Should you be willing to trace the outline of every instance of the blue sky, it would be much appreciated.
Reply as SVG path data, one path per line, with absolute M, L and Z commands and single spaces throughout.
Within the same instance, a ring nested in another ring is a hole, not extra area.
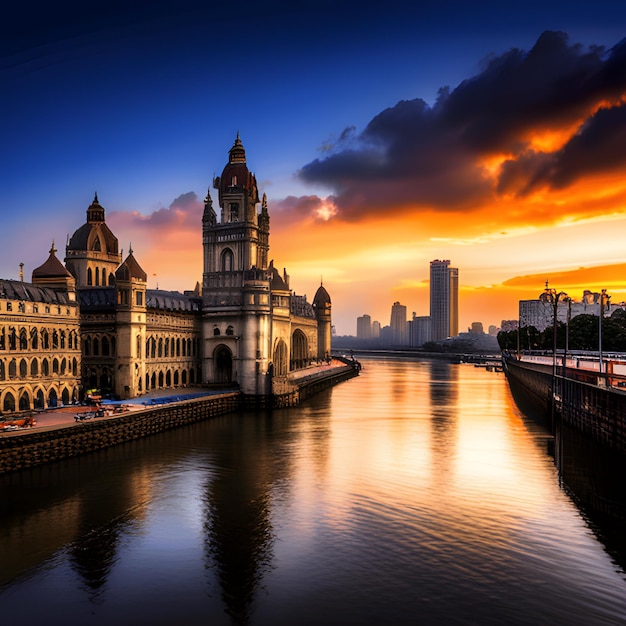
M 220 173 L 238 130 L 246 147 L 249 165 L 269 199 L 272 222 L 271 246 L 292 276 L 292 289 L 312 295 L 322 275 L 334 301 L 340 333 L 354 333 L 353 320 L 366 311 L 385 325 L 392 302 L 398 298 L 419 314 L 426 314 L 423 285 L 431 258 L 450 258 L 461 270 L 461 279 L 476 290 L 540 268 L 527 267 L 522 257 L 508 265 L 495 260 L 491 279 L 483 259 L 472 268 L 473 255 L 447 242 L 448 238 L 434 231 L 422 242 L 416 233 L 413 244 L 424 254 L 401 256 L 412 241 L 392 238 L 392 225 L 404 230 L 402 219 L 379 198 L 380 207 L 362 219 L 380 218 L 390 227 L 377 229 L 389 257 L 378 251 L 368 267 L 367 241 L 348 235 L 345 222 L 360 221 L 358 212 L 334 218 L 311 229 L 297 228 L 301 207 L 293 198 L 324 198 L 342 191 L 337 182 L 313 163 L 334 164 L 327 157 L 340 146 L 344 157 L 355 150 L 344 138 L 360 136 L 372 120 L 401 101 L 421 99 L 433 107 L 441 87 L 454 88 L 484 71 L 489 62 L 513 49 L 531 50 L 545 30 L 566 32 L 572 45 L 613 47 L 626 36 L 626 2 L 443 2 L 431 5 L 413 2 L 281 2 L 210 3 L 184 0 L 177 2 L 110 2 L 105 5 L 30 4 L 18 9 L 0 27 L 2 185 L 0 189 L 0 211 L 3 235 L 0 276 L 17 279 L 19 262 L 24 262 L 26 278 L 45 259 L 53 238 L 62 258 L 66 237 L 85 222 L 85 211 L 96 191 L 123 249 L 131 242 L 138 260 L 161 288 L 188 289 L 201 277 L 200 256 L 185 256 L 185 249 L 197 246 L 190 234 L 200 204 L 189 201 L 191 191 L 201 201 L 214 175 Z M 625 260 L 597 255 L 577 263 L 603 264 Z M 301 238 L 302 257 L 297 256 L 285 239 Z M 472 322 L 480 309 L 468 305 L 462 324 Z M 154 251 L 167 245 L 172 253 L 165 262 Z M 576 259 L 568 258 L 554 269 L 576 267 Z M 178 223 L 180 245 L 172 244 Z M 499 324 L 499 314 L 483 322 Z M 328 249 L 345 249 L 345 258 Z M 501 315 L 515 309 L 513 299 Z M 524 250 L 524 241 L 516 239 L 515 246 Z M 201 224 L 197 221 L 198 250 Z

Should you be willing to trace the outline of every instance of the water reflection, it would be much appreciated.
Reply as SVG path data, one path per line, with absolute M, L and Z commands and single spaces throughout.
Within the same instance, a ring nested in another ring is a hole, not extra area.
M 625 586 L 623 569 L 612 563 L 559 483 L 556 468 L 546 453 L 547 432 L 517 410 L 503 375 L 443 361 L 391 360 L 365 360 L 362 375 L 315 397 L 297 409 L 225 416 L 79 459 L 0 478 L 0 611 L 19 612 L 23 623 L 40 623 L 50 615 L 62 615 L 64 625 L 125 623 L 244 624 L 434 624 L 623 623 Z M 595 479 L 572 475 L 570 443 L 561 466 L 563 479 L 598 495 Z

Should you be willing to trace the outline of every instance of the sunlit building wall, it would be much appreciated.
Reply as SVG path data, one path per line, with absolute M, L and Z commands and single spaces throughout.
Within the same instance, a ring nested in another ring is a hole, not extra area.
M 457 268 L 451 268 L 449 260 L 435 260 L 430 262 L 430 312 L 432 340 L 439 340 L 458 335 L 458 282 L 459 276 Z
M 391 314 L 390 325 L 392 333 L 391 338 L 391 343 L 394 345 L 408 345 L 407 307 L 397 302 L 392 305 Z
M 371 317 L 366 314 L 362 316 L 357 318 L 357 338 L 367 340 L 371 339 L 372 335 L 372 330 Z
M 431 321 L 429 316 L 417 316 L 414 312 L 412 319 L 409 323 L 409 345 L 412 347 L 421 347 L 427 342 L 431 340 Z

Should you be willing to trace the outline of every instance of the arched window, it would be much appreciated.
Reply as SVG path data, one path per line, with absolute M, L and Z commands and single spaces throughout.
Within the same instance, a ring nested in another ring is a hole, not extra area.
M 15 412 L 15 398 L 11 392 L 7 392 L 4 399 L 3 406 L 3 412 Z
M 222 252 L 221 259 L 221 271 L 226 272 L 233 271 L 234 267 L 234 256 L 232 251 L 228 247 Z
M 173 380 L 175 386 L 178 386 L 179 382 L 179 372 L 175 370 Z
M 42 349 L 47 350 L 49 349 L 49 335 L 48 330 L 44 328 L 41 332 L 41 337 Z
M 163 342 L 162 338 L 159 338 L 158 343 L 158 345 L 157 354 L 159 358 L 163 356 Z
M 52 362 L 52 368 L 53 374 L 58 374 L 59 372 L 59 363 L 58 359 L 54 358 Z
M 60 373 L 63 377 L 66 373 L 67 365 L 67 362 L 65 358 L 62 358 L 60 365 Z
M 32 328 L 30 333 L 31 349 L 33 350 L 37 350 L 38 348 L 38 332 L 36 328 Z
M 42 389 L 38 390 L 35 396 L 34 403 L 34 408 L 37 409 L 43 409 L 44 407 L 44 395 Z
M 28 343 L 27 332 L 25 328 L 21 328 L 23 329 L 20 329 L 20 341 L 19 339 L 20 346 L 20 350 L 27 350 L 28 348 Z
M 220 335 L 220 329 L 218 327 L 214 327 L 213 333 L 215 337 Z
M 17 363 L 15 359 L 11 359 L 9 363 L 8 371 L 9 373 L 9 378 L 16 378 L 17 376 Z
M 17 341 L 17 337 L 15 328 L 10 326 L 9 331 L 9 350 L 16 350 Z
M 166 380 L 165 378 L 166 384 L 166 386 L 169 387 L 171 386 L 171 372 L 169 369 L 166 374 Z
M 109 356 L 110 350 L 109 342 L 107 337 L 103 337 L 102 340 L 101 347 L 101 351 L 103 356 Z
M 159 388 L 162 388 L 164 384 L 164 377 L 163 372 L 159 372 L 158 379 L 158 384 Z
M 47 358 L 42 360 L 42 375 L 45 377 L 49 376 L 49 362 Z
M 24 391 L 20 397 L 19 404 L 19 410 L 22 411 L 26 411 L 30 409 L 30 397 L 28 393 L 29 392 Z
M 19 365 L 20 378 L 23 379 L 27 378 L 28 372 L 28 365 L 25 359 L 21 359 Z
M 38 376 L 38 363 L 37 359 L 33 359 L 31 363 L 30 372 L 31 372 L 31 376 L 34 377 Z
M 100 343 L 98 338 L 94 338 L 92 347 L 93 349 L 93 355 L 97 357 L 100 353 Z
M 180 338 L 177 338 L 176 341 L 176 356 L 178 357 L 182 356 L 181 355 Z
M 226 330 L 226 335 L 232 336 L 234 334 L 234 330 L 232 326 L 228 326 Z
M 62 392 L 62 404 L 67 405 L 70 403 L 70 397 L 69 392 L 67 388 L 64 388 Z
M 66 335 L 65 331 L 61 331 L 60 334 L 60 347 L 61 349 L 65 349 L 66 345 Z
M 102 285 L 105 286 L 106 286 L 107 282 L 107 278 L 106 269 L 104 268 L 103 267 L 101 271 L 102 273 Z
M 141 336 L 137 334 L 136 341 L 136 346 L 137 358 L 141 359 L 142 355 L 142 345 Z
M 55 330 L 52 335 L 52 348 L 54 349 L 58 349 L 59 347 L 59 336 L 57 331 Z
M 0 380 L 4 380 L 6 378 L 5 365 L 3 360 L 0 360 Z
M 92 270 L 93 269 L 89 268 L 87 270 L 87 285 L 90 286 L 93 284 L 92 274 Z
M 77 360 L 78 359 L 74 358 L 72 360 L 72 376 L 77 376 Z
M 101 243 L 99 237 L 96 237 L 93 243 L 93 245 L 92 250 L 97 251 L 101 251 Z

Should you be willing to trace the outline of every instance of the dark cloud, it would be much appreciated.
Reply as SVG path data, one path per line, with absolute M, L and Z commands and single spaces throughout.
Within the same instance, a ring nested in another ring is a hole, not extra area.
M 289 196 L 272 204 L 272 212 L 279 212 L 283 214 L 290 215 L 294 218 L 299 218 L 303 216 L 307 216 L 319 220 L 327 220 L 330 212 L 334 211 L 334 198 L 330 196 L 324 199 L 316 195 L 308 195 L 306 196 Z
M 366 212 L 397 209 L 408 205 L 443 210 L 472 209 L 489 203 L 500 193 L 523 195 L 540 185 L 556 188 L 565 186 L 586 175 L 625 162 L 626 115 L 620 101 L 626 96 L 626 40 L 608 51 L 598 46 L 585 47 L 569 43 L 567 34 L 559 32 L 544 32 L 530 51 L 513 49 L 502 55 L 486 58 L 482 72 L 452 89 L 442 88 L 435 104 L 431 107 L 421 99 L 403 101 L 379 113 L 358 136 L 350 126 L 345 130 L 330 153 L 305 165 L 298 173 L 303 181 L 329 186 L 335 193 L 335 200 L 340 216 L 354 220 Z M 579 132 L 555 152 L 540 152 L 530 143 L 533 134 L 569 128 L 582 122 Z M 502 168 L 499 181 L 483 167 L 493 157 L 511 156 Z

